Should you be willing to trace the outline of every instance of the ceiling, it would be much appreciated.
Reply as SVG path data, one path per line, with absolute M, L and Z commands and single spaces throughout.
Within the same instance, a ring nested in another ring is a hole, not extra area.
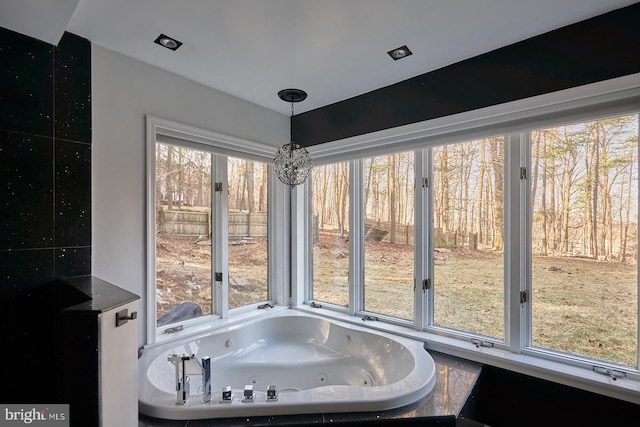
M 66 7 L 78 3 L 67 21 L 66 30 L 89 39 L 94 44 L 105 47 L 270 109 L 289 115 L 292 106 L 276 97 L 280 89 L 294 87 L 308 91 L 308 98 L 294 107 L 296 113 L 314 109 L 410 78 L 506 45 L 637 2 L 636 0 L 283 0 L 65 0 Z M 152 43 L 161 32 L 185 43 L 175 52 Z M 386 52 L 406 44 L 414 54 L 395 62 Z M 0 25 L 14 17 L 6 13 L 9 7 L 2 3 Z M 32 9 L 34 32 L 49 20 L 36 17 Z M 16 3 L 50 5 L 50 0 L 24 0 Z M 37 37 L 24 29 L 19 31 Z

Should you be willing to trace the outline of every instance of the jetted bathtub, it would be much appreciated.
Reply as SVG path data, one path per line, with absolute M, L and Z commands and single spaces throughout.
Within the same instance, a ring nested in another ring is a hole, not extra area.
M 231 325 L 197 336 L 145 349 L 139 360 L 139 410 L 146 415 L 160 418 L 185 420 L 223 417 L 373 411 L 396 408 L 416 402 L 429 394 L 435 385 L 436 374 L 434 361 L 420 342 L 339 321 L 331 320 L 288 308 L 268 316 Z M 199 361 L 204 355 L 211 358 L 212 397 L 210 402 L 202 403 L 202 381 L 198 369 L 190 375 L 190 396 L 185 404 L 176 403 L 175 365 L 167 359 L 171 354 L 192 355 Z M 233 398 L 230 402 L 222 402 L 222 388 L 231 386 Z M 246 385 L 253 386 L 254 398 L 250 401 L 242 401 Z M 267 387 L 276 385 L 277 400 L 267 399 Z

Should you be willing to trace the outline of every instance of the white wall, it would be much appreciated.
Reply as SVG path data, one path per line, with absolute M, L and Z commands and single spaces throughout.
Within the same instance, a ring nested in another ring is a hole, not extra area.
M 139 341 L 145 343 L 146 295 L 145 208 L 145 115 L 149 115 L 273 146 L 274 150 L 289 139 L 289 117 L 210 88 L 99 46 L 92 45 L 92 274 L 102 279 L 135 293 L 141 297 L 140 304 Z

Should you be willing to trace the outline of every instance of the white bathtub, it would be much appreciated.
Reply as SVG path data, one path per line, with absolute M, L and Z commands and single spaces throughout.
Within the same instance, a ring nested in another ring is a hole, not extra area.
M 242 322 L 187 339 L 146 349 L 139 360 L 139 411 L 149 416 L 170 419 L 194 419 L 247 416 L 373 411 L 396 408 L 416 402 L 427 395 L 434 387 L 436 375 L 434 361 L 419 342 L 338 321 L 330 320 L 289 308 L 260 319 Z M 195 354 L 195 358 L 210 357 L 212 369 L 212 400 L 206 404 L 201 401 L 201 376 L 196 372 L 190 375 L 191 396 L 185 405 L 176 403 L 175 375 L 174 365 L 166 360 L 169 354 Z M 245 385 L 253 385 L 255 396 L 252 402 L 243 402 L 242 396 Z M 278 397 L 277 401 L 267 401 L 266 388 L 272 384 L 277 386 Z M 221 402 L 222 389 L 231 385 L 234 397 L 231 402 Z

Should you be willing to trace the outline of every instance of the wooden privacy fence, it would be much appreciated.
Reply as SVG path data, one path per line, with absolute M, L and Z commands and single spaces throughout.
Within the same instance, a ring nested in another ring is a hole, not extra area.
M 229 213 L 229 240 L 238 240 L 247 237 L 267 237 L 268 233 L 268 221 L 266 212 L 254 213 L 239 212 L 237 213 Z
M 391 222 L 383 221 L 365 220 L 365 239 L 386 242 L 391 242 L 391 234 L 392 226 Z M 414 241 L 414 225 L 399 224 L 395 224 L 395 243 L 402 244 L 408 244 L 413 245 Z
M 391 240 L 391 222 L 369 220 L 365 220 L 365 226 L 364 231 L 366 240 L 387 242 L 388 244 Z M 395 243 L 400 244 L 414 244 L 414 225 L 399 224 L 395 224 Z M 318 215 L 314 215 L 312 221 L 312 225 L 313 243 L 319 243 L 319 234 L 320 228 Z
M 451 231 L 444 232 L 441 228 L 434 228 L 434 242 L 436 247 L 444 245 L 448 245 L 460 247 L 467 247 L 472 250 L 478 250 L 478 233 L 462 233 Z
M 175 237 L 180 237 L 189 238 L 201 236 L 208 236 L 210 233 L 210 215 L 206 212 L 180 211 L 169 211 L 161 210 L 157 215 L 158 233 L 171 235 Z
M 211 218 L 209 212 L 177 211 L 164 211 L 158 212 L 158 232 L 176 237 L 191 238 L 196 238 L 200 236 L 209 236 L 211 233 Z M 249 237 L 267 237 L 267 213 L 230 212 L 228 216 L 228 231 L 230 240 L 237 240 Z

